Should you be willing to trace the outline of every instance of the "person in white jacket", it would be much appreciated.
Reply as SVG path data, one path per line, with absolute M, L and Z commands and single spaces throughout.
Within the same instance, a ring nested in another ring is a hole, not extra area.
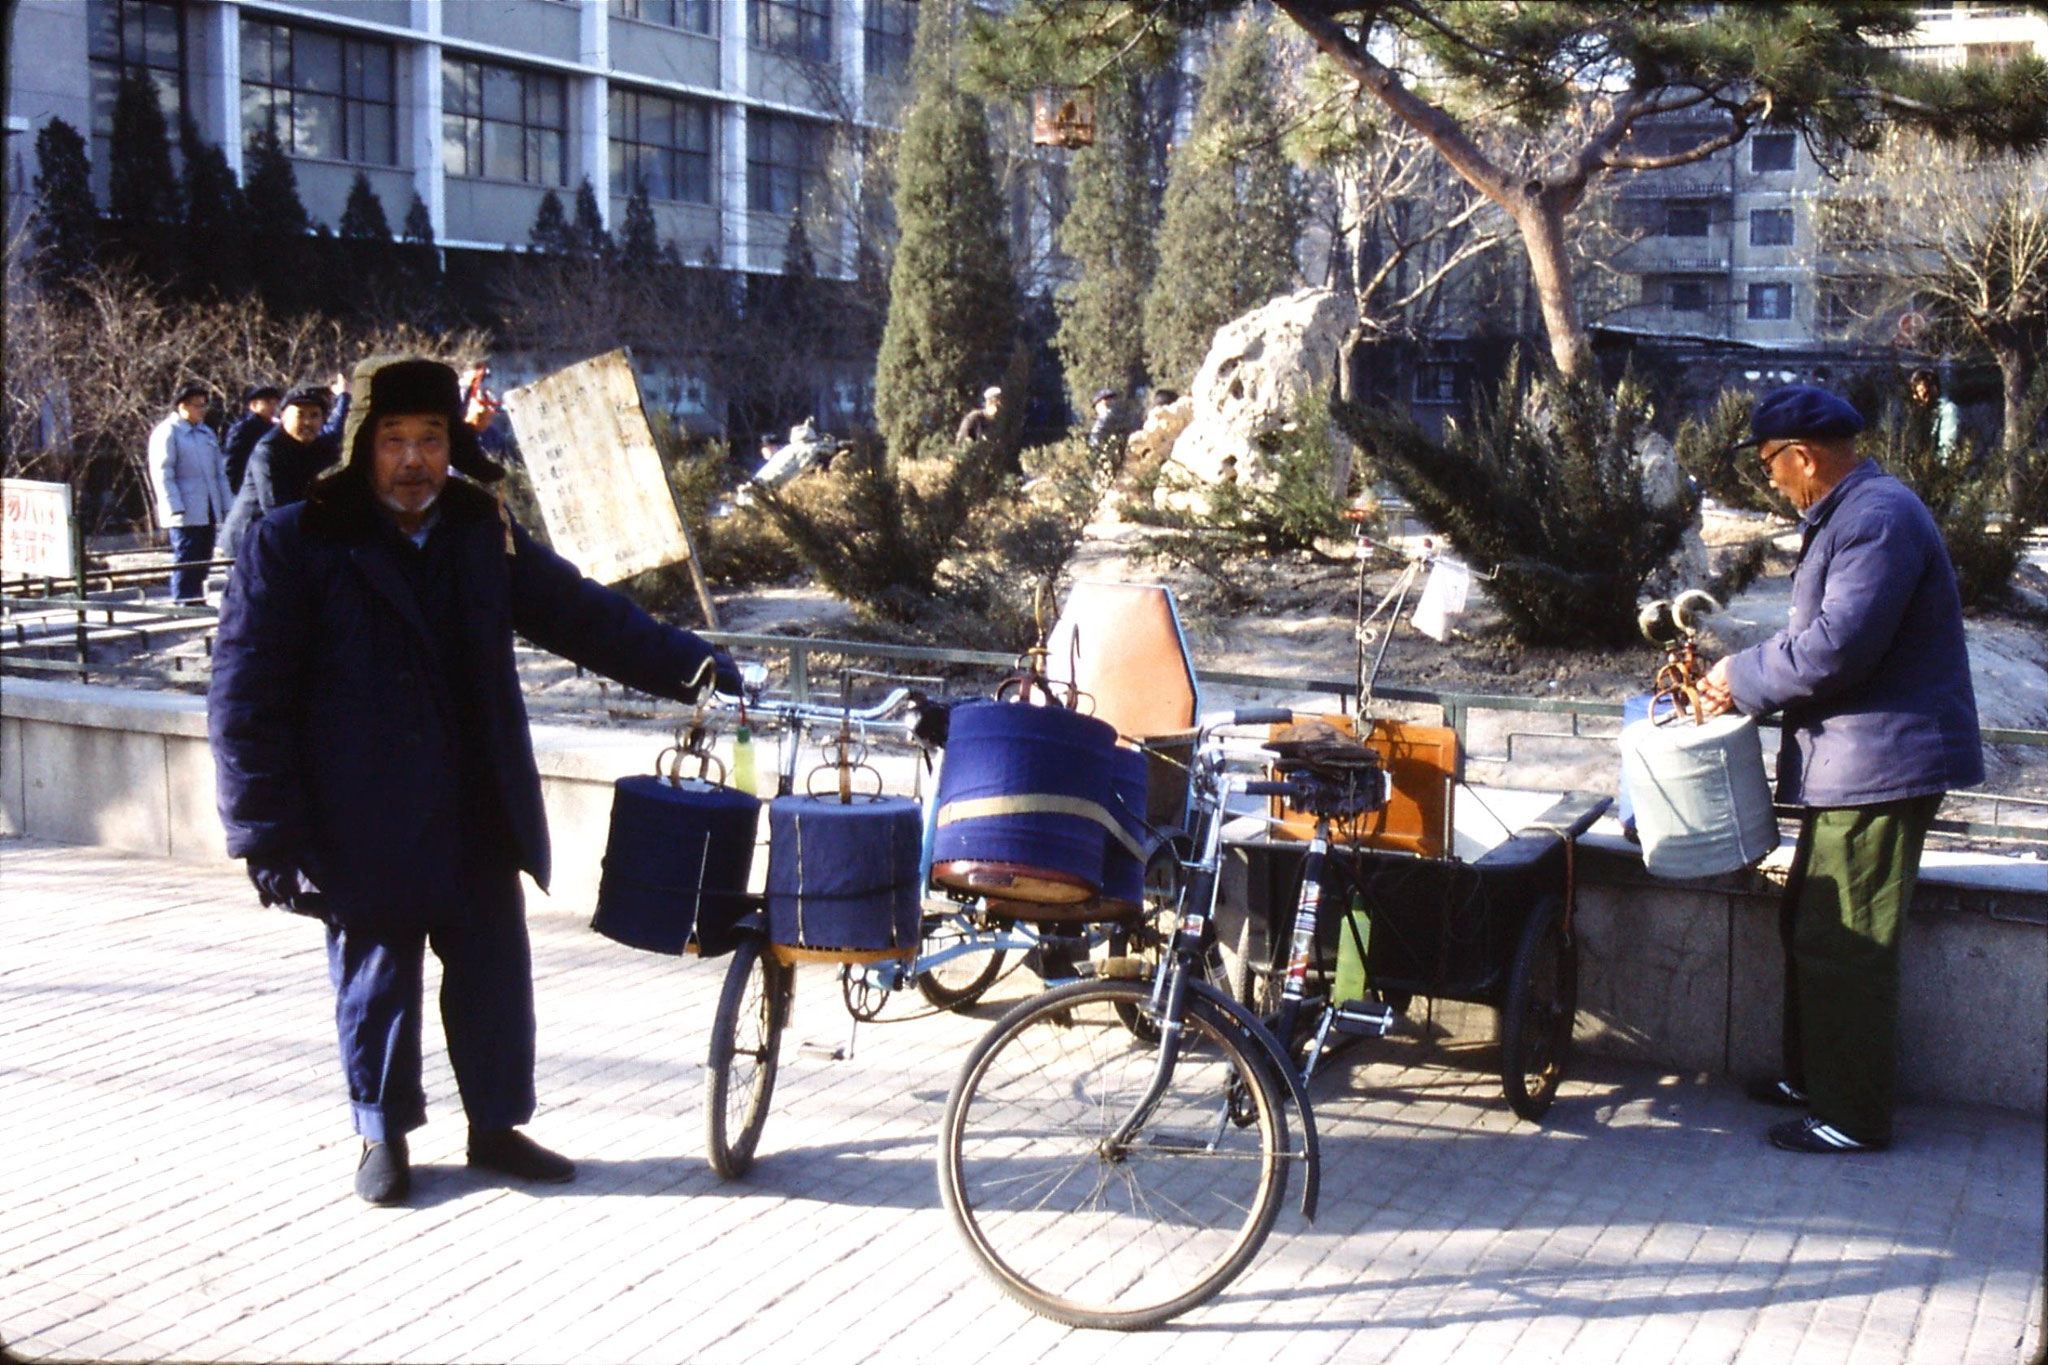
M 232 504 L 222 451 L 214 432 L 204 424 L 211 398 L 204 385 L 187 384 L 177 392 L 173 412 L 153 429 L 148 440 L 148 466 L 154 492 L 158 522 L 168 531 L 173 560 L 172 599 L 179 604 L 202 605 L 207 571 L 217 527 L 224 522 Z

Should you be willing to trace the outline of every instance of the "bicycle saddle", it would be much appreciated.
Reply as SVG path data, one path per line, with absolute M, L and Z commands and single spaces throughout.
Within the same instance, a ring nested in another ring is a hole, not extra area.
M 1357 773 L 1376 770 L 1381 766 L 1380 756 L 1375 751 L 1326 722 L 1311 720 L 1296 723 L 1279 729 L 1263 747 L 1276 755 L 1276 767 L 1283 772 L 1305 770 L 1340 782 Z

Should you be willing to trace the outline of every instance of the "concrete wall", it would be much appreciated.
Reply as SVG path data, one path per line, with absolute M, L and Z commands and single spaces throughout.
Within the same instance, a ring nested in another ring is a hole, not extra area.
M 1790 849 L 1759 872 L 1684 884 L 1650 879 L 1630 845 L 1596 833 L 1583 842 L 1579 859 L 1581 968 L 1579 1039 L 1590 1050 L 1690 1072 L 1748 1075 L 1775 1069 L 1781 977 L 1774 870 Z M 2048 1109 L 2048 865 L 2040 861 L 1929 854 L 1902 950 L 1901 1063 L 1903 1092 L 1920 1099 L 1989 1103 L 2037 1114 Z M 213 802 L 213 769 L 199 696 L 8 679 L 0 696 L 0 832 L 204 862 L 226 856 Z M 535 725 L 533 733 L 554 840 L 553 895 L 529 897 L 532 914 L 590 915 L 609 818 L 612 780 L 651 769 L 665 733 Z M 1492 1024 L 1486 1009 L 1439 1005 L 1432 1021 L 1459 1037 L 1485 1037 Z M 1241 909 L 1255 899 L 1241 861 L 1226 879 L 1226 894 Z

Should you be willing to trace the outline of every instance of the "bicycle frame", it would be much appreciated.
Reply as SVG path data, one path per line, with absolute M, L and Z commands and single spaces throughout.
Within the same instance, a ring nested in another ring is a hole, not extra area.
M 1320 1196 L 1320 1145 L 1310 1098 L 1278 1035 L 1248 1007 L 1199 977 L 1198 967 L 1204 957 L 1218 889 L 1227 798 L 1232 790 L 1255 791 L 1257 784 L 1234 784 L 1225 773 L 1226 756 L 1209 741 L 1211 731 L 1224 725 L 1269 723 L 1289 713 L 1259 711 L 1237 713 L 1205 723 L 1197 747 L 1190 786 L 1190 822 L 1198 842 L 1193 858 L 1182 863 L 1186 875 L 1174 939 L 1155 976 L 1148 1010 L 1158 1022 L 1162 1037 L 1153 1077 L 1131 1112 L 1105 1141 L 1106 1155 L 1121 1152 L 1149 1118 L 1171 1080 L 1178 1058 L 1189 994 L 1203 998 L 1227 1014 L 1270 1065 L 1287 1090 L 1303 1134 L 1304 1183 L 1300 1207 L 1304 1217 L 1313 1221 Z M 1300 1002 L 1300 982 L 1295 983 L 1297 1010 Z

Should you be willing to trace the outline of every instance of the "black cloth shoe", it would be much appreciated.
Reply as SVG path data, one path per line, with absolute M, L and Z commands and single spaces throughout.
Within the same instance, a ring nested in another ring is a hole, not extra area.
M 379 1142 L 365 1141 L 354 1180 L 354 1189 L 359 1198 L 373 1205 L 391 1206 L 403 1203 L 410 1191 L 409 1157 L 405 1137 L 399 1136 Z
M 1785 1080 L 1772 1078 L 1757 1078 L 1745 1084 L 1744 1093 L 1750 1100 L 1767 1105 L 1784 1108 L 1805 1108 L 1809 1102 L 1807 1093 Z
M 1833 1126 L 1809 1115 L 1805 1117 L 1773 1126 L 1768 1134 L 1771 1144 L 1781 1149 L 1800 1153 L 1827 1154 L 1883 1150 L 1889 1146 L 1888 1141 L 1859 1141 Z
M 467 1163 L 470 1167 L 495 1171 L 521 1180 L 544 1183 L 565 1183 L 574 1179 L 575 1167 L 570 1160 L 543 1147 L 515 1129 L 478 1130 L 471 1128 L 468 1141 Z

